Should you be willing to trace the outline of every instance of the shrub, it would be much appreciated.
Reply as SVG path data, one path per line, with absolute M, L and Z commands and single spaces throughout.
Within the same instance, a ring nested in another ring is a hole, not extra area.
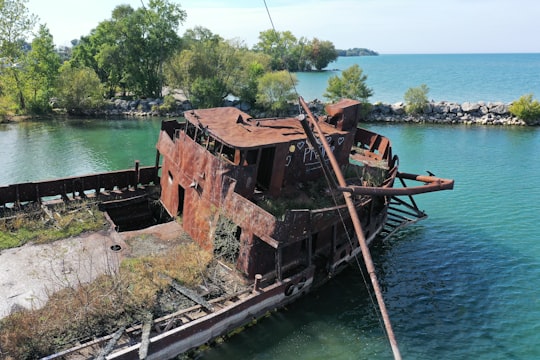
M 163 102 L 161 105 L 155 105 L 152 107 L 152 111 L 156 111 L 160 113 L 162 115 L 176 111 L 177 107 L 176 101 L 174 97 L 175 96 L 173 96 L 169 94 L 164 97 Z
M 527 94 L 529 95 L 524 95 L 510 105 L 509 110 L 511 114 L 523 120 L 528 124 L 530 124 L 534 122 L 540 118 L 540 102 L 536 100 L 533 100 L 533 94 Z
M 46 243 L 72 236 L 76 236 L 87 231 L 96 231 L 104 228 L 107 224 L 104 214 L 98 209 L 96 204 L 89 203 L 84 203 L 69 206 L 62 204 L 47 211 L 36 205 L 27 207 L 24 212 L 14 212 L 12 216 L 0 219 L 0 250 L 23 245 L 30 241 L 37 243 Z
M 328 80 L 328 86 L 324 95 L 322 95 L 333 102 L 343 98 L 348 98 L 365 102 L 367 102 L 369 97 L 373 96 L 373 90 L 367 87 L 366 80 L 367 82 L 367 75 L 363 74 L 363 70 L 356 64 L 342 71 L 341 77 L 333 76 Z
M 256 100 L 258 105 L 275 115 L 285 114 L 289 106 L 289 102 L 296 100 L 296 95 L 294 91 L 294 87 L 298 82 L 295 75 L 284 71 L 265 73 L 259 80 Z
M 405 109 L 408 114 L 419 114 L 423 112 L 426 108 L 428 104 L 428 99 L 427 95 L 429 91 L 429 89 L 426 84 L 423 84 L 418 87 L 413 88 L 409 88 L 404 94 L 404 98 L 406 105 Z
M 99 78 L 95 72 L 89 68 L 74 68 L 68 64 L 61 67 L 58 88 L 58 98 L 63 107 L 71 114 L 83 114 L 87 111 L 98 110 L 104 105 L 103 94 L 103 89 Z

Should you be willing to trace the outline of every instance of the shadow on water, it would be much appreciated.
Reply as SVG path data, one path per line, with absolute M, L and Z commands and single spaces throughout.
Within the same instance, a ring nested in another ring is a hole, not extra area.
M 538 312 L 531 317 L 529 310 L 534 313 L 536 300 L 523 297 L 518 290 L 527 285 L 525 280 L 514 281 L 514 271 L 531 271 L 531 262 L 504 246 L 491 244 L 489 237 L 481 231 L 431 221 L 428 228 L 420 225 L 406 229 L 388 242 L 376 244 L 371 251 L 403 358 L 414 359 L 519 359 L 538 358 L 540 351 L 536 349 L 538 337 Z M 350 267 L 323 287 L 296 302 L 284 310 L 274 313 L 237 335 L 197 355 L 197 359 L 356 359 L 390 359 L 392 354 L 358 267 Z M 507 327 L 512 327 L 518 336 L 510 336 Z M 508 316 L 509 311 L 514 313 L 513 317 Z

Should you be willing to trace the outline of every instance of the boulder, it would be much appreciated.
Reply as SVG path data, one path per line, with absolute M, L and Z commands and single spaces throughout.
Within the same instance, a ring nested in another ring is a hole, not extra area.
M 509 106 L 503 103 L 494 103 L 493 105 L 492 103 L 489 109 L 490 113 L 492 113 L 500 115 L 505 115 L 509 113 Z
M 393 113 L 399 115 L 403 115 L 405 112 L 405 104 L 402 102 L 398 102 L 391 105 L 391 109 Z
M 481 105 L 478 103 L 464 102 L 461 106 L 462 111 L 466 113 L 469 113 L 478 111 L 480 109 Z

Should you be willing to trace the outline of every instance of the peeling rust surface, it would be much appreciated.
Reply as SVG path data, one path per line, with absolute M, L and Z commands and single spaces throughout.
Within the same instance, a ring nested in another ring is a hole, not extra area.
M 188 121 L 211 133 L 224 142 L 232 146 L 239 148 L 248 148 L 261 147 L 305 139 L 306 136 L 297 118 L 272 118 L 254 119 L 248 114 L 234 107 L 228 107 L 226 108 L 220 108 L 193 110 L 185 113 L 184 115 Z M 346 133 L 324 122 L 322 126 L 327 135 L 343 135 Z

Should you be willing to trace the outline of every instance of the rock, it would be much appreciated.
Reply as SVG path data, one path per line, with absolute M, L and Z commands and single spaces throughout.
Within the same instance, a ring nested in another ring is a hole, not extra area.
M 475 112 L 479 110 L 481 106 L 479 103 L 476 103 L 464 102 L 461 106 L 462 111 L 468 113 Z
M 391 109 L 393 113 L 399 115 L 403 115 L 405 112 L 405 105 L 403 102 L 399 102 L 391 105 Z
M 448 112 L 451 113 L 456 114 L 461 111 L 461 106 L 459 104 L 455 103 L 449 103 L 447 106 Z
M 489 109 L 490 113 L 498 114 L 500 115 L 504 115 L 509 113 L 509 110 L 508 105 L 507 105 L 503 103 L 494 103 Z

